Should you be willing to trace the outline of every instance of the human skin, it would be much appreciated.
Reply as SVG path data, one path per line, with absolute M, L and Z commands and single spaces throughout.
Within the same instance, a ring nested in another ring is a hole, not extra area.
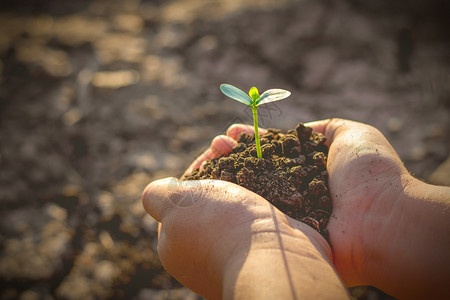
M 260 196 L 235 184 L 218 180 L 180 181 L 174 178 L 167 178 L 150 183 L 143 193 L 143 204 L 148 213 L 162 224 L 158 244 L 158 252 L 164 268 L 184 285 L 208 299 L 348 299 L 347 290 L 331 264 L 331 250 L 325 239 L 318 233 L 307 225 L 288 217 Z
M 349 295 L 342 281 L 337 274 L 332 264 L 332 254 L 329 245 L 321 235 L 310 227 L 285 215 L 259 195 L 235 184 L 217 180 L 179 181 L 173 177 L 153 182 L 147 186 L 143 194 L 143 204 L 148 213 L 161 223 L 158 245 L 158 250 L 161 261 L 167 271 L 183 284 L 208 299 L 348 299 Z M 186 173 L 199 166 L 207 159 L 213 157 L 217 149 L 210 148 L 193 163 Z M 211 144 L 219 146 L 219 151 L 229 151 L 230 139 L 221 144 L 221 137 Z
M 374 127 L 361 123 L 339 119 L 330 119 L 306 124 L 326 136 L 329 149 L 327 168 L 329 175 L 329 185 L 333 206 L 333 212 L 327 227 L 333 252 L 333 262 L 339 274 L 347 286 L 363 285 L 373 285 L 398 298 L 419 299 L 437 299 L 449 297 L 450 293 L 448 278 L 450 271 L 450 188 L 430 185 L 416 179 L 409 174 L 395 151 L 382 134 Z M 245 125 L 236 125 L 229 128 L 226 136 L 220 136 L 214 139 L 211 146 L 211 152 L 218 156 L 229 152 L 239 134 L 243 132 L 252 133 L 252 128 Z
M 329 174 L 329 184 L 333 205 L 333 213 L 328 226 L 331 244 L 333 248 L 335 266 L 347 285 L 371 284 L 396 297 L 412 299 L 438 299 L 449 295 L 448 277 L 450 270 L 450 191 L 450 187 L 439 187 L 424 183 L 411 176 L 390 144 L 378 130 L 368 125 L 341 119 L 332 119 L 308 124 L 316 131 L 324 133 L 328 140 L 330 146 L 327 167 Z
M 380 132 L 371 126 L 345 120 L 333 119 L 306 124 L 326 135 L 330 147 L 328 159 L 329 184 L 333 205 L 333 212 L 328 226 L 334 265 L 347 286 L 366 284 L 373 285 L 399 298 L 444 298 L 449 292 L 446 283 L 450 265 L 447 253 L 450 248 L 449 200 L 450 188 L 431 186 L 414 179 L 406 170 L 394 150 Z M 320 296 L 330 295 L 327 288 L 334 287 L 332 299 L 339 295 L 339 280 L 326 265 L 329 249 L 323 245 L 323 238 L 304 224 L 293 220 L 281 213 L 259 196 L 229 183 L 214 181 L 181 184 L 171 178 L 172 186 L 163 181 L 150 184 L 144 193 L 144 205 L 149 213 L 163 223 L 159 245 L 160 256 L 167 270 L 184 284 L 208 298 L 220 298 L 222 291 L 231 292 L 224 297 L 246 298 L 240 292 L 266 286 L 277 278 L 270 291 L 291 291 L 289 295 L 269 295 L 265 289 L 263 295 L 290 298 L 310 292 L 322 292 Z M 229 129 L 226 136 L 220 136 L 214 139 L 210 148 L 191 165 L 187 172 L 198 167 L 208 158 L 228 153 L 240 132 L 252 132 L 252 128 L 237 124 Z M 191 205 L 175 205 L 166 199 L 185 199 L 188 193 Z M 259 232 L 264 232 L 263 245 L 267 245 L 273 251 L 258 250 Z M 283 262 L 263 264 L 276 269 L 265 271 L 258 262 L 275 262 L 285 256 Z M 315 274 L 322 278 L 317 282 L 307 281 Z M 210 207 L 205 214 L 195 206 Z M 169 217 L 159 211 L 170 211 Z M 313 260 L 308 253 L 316 253 Z M 266 284 L 252 284 L 255 280 Z M 211 216 L 205 225 L 205 216 Z M 196 208 L 189 212 L 185 207 Z

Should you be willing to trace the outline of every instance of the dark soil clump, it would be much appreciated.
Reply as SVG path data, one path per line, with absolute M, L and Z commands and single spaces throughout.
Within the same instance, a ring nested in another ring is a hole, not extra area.
M 287 215 L 309 225 L 315 229 L 328 240 L 326 228 L 332 209 L 328 186 L 328 174 L 326 170 L 326 164 L 328 152 L 328 147 L 324 145 L 326 138 L 320 133 L 312 132 L 312 128 L 299 123 L 295 130 L 290 130 L 285 134 L 275 129 L 268 129 L 267 133 L 261 136 L 262 159 L 258 159 L 253 135 L 243 134 L 238 138 L 238 143 L 229 154 L 220 158 L 214 158 L 207 161 L 203 170 L 197 169 L 184 180 L 218 179 L 236 183 L 262 196 Z

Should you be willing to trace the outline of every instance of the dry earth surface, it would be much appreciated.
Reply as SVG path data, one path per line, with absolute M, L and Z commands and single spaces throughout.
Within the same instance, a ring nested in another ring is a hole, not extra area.
M 284 88 L 293 92 L 289 100 L 260 107 L 260 122 L 263 127 L 293 128 L 297 123 L 332 117 L 350 118 L 376 126 L 386 135 L 412 173 L 425 181 L 449 155 L 450 65 L 448 4 L 445 0 L 375 1 L 257 0 L 87 1 L 3 0 L 0 7 L 0 299 L 199 299 L 197 295 L 177 283 L 161 267 L 156 251 L 156 222 L 144 212 L 140 200 L 141 191 L 150 180 L 180 174 L 214 137 L 236 122 L 251 123 L 251 112 L 238 103 L 225 98 L 218 90 L 219 84 L 225 82 L 247 89 L 255 84 L 259 89 Z M 370 286 L 350 289 L 355 299 L 391 299 Z

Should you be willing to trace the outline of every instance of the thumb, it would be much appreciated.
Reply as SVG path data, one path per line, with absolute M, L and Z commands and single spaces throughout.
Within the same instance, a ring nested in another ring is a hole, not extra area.
M 325 136 L 327 140 L 325 144 L 329 146 L 338 136 L 352 128 L 357 128 L 367 126 L 366 124 L 356 122 L 348 120 L 337 118 L 328 119 L 322 120 L 306 123 L 304 125 L 312 128 L 316 132 L 321 133 Z
M 159 222 L 161 222 L 163 218 L 171 213 L 175 209 L 178 207 L 187 207 L 196 203 L 199 199 L 197 192 L 201 187 L 201 181 L 181 181 L 173 177 L 163 179 L 154 181 L 149 184 L 145 189 L 142 196 L 142 202 L 145 209 L 151 216 Z

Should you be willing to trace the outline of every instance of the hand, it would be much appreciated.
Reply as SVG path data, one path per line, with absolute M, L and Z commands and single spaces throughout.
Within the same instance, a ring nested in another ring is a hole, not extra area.
M 331 251 L 325 239 L 313 229 L 302 223 L 287 217 L 262 197 L 244 188 L 232 183 L 217 180 L 179 181 L 173 177 L 153 182 L 146 187 L 143 196 L 143 204 L 148 213 L 162 224 L 158 244 L 160 258 L 165 269 L 183 284 L 208 299 L 232 298 L 241 299 L 294 299 L 301 295 L 307 299 L 326 298 L 340 299 L 348 298 L 346 290 L 331 264 Z M 212 150 L 207 150 L 201 158 L 195 161 L 190 169 L 200 165 L 206 158 L 211 156 Z M 228 144 L 221 144 L 225 139 L 214 140 L 212 149 L 222 151 Z
M 333 212 L 328 225 L 329 234 L 334 256 L 334 264 L 347 285 L 371 284 L 397 297 L 410 299 L 439 298 L 450 292 L 447 281 L 450 264 L 448 253 L 450 249 L 450 219 L 447 214 L 450 209 L 450 189 L 428 185 L 412 177 L 405 168 L 397 154 L 386 139 L 377 129 L 365 124 L 339 119 L 332 119 L 308 124 L 316 131 L 321 132 L 326 136 L 330 145 L 327 168 L 329 175 L 329 185 L 333 203 Z
M 448 251 L 450 243 L 448 231 L 450 227 L 449 220 L 442 212 L 449 210 L 449 188 L 433 187 L 420 182 L 409 174 L 391 145 L 377 129 L 365 124 L 339 119 L 332 119 L 306 124 L 327 137 L 329 148 L 328 165 L 330 194 L 333 202 L 333 213 L 327 227 L 333 251 L 334 264 L 338 272 L 348 286 L 367 284 L 373 285 L 396 296 L 409 298 L 435 294 L 439 296 L 446 290 L 445 273 L 449 266 Z M 243 131 L 252 133 L 251 127 L 236 124 L 228 130 L 227 137 L 219 136 L 213 142 L 212 148 L 225 151 L 234 145 L 234 139 Z
M 395 151 L 381 133 L 375 128 L 365 124 L 339 119 L 332 119 L 308 124 L 315 131 L 323 133 L 327 138 L 329 149 L 327 168 L 329 175 L 329 184 L 333 205 L 333 212 L 327 228 L 329 233 L 335 259 L 334 264 L 347 285 L 374 284 L 377 280 L 370 277 L 376 274 L 371 273 L 372 266 L 385 267 L 386 261 L 382 261 L 382 256 L 372 248 L 375 242 L 387 243 L 379 238 L 393 230 L 385 221 L 403 192 L 403 187 L 412 179 Z M 380 245 L 388 249 L 389 245 Z

